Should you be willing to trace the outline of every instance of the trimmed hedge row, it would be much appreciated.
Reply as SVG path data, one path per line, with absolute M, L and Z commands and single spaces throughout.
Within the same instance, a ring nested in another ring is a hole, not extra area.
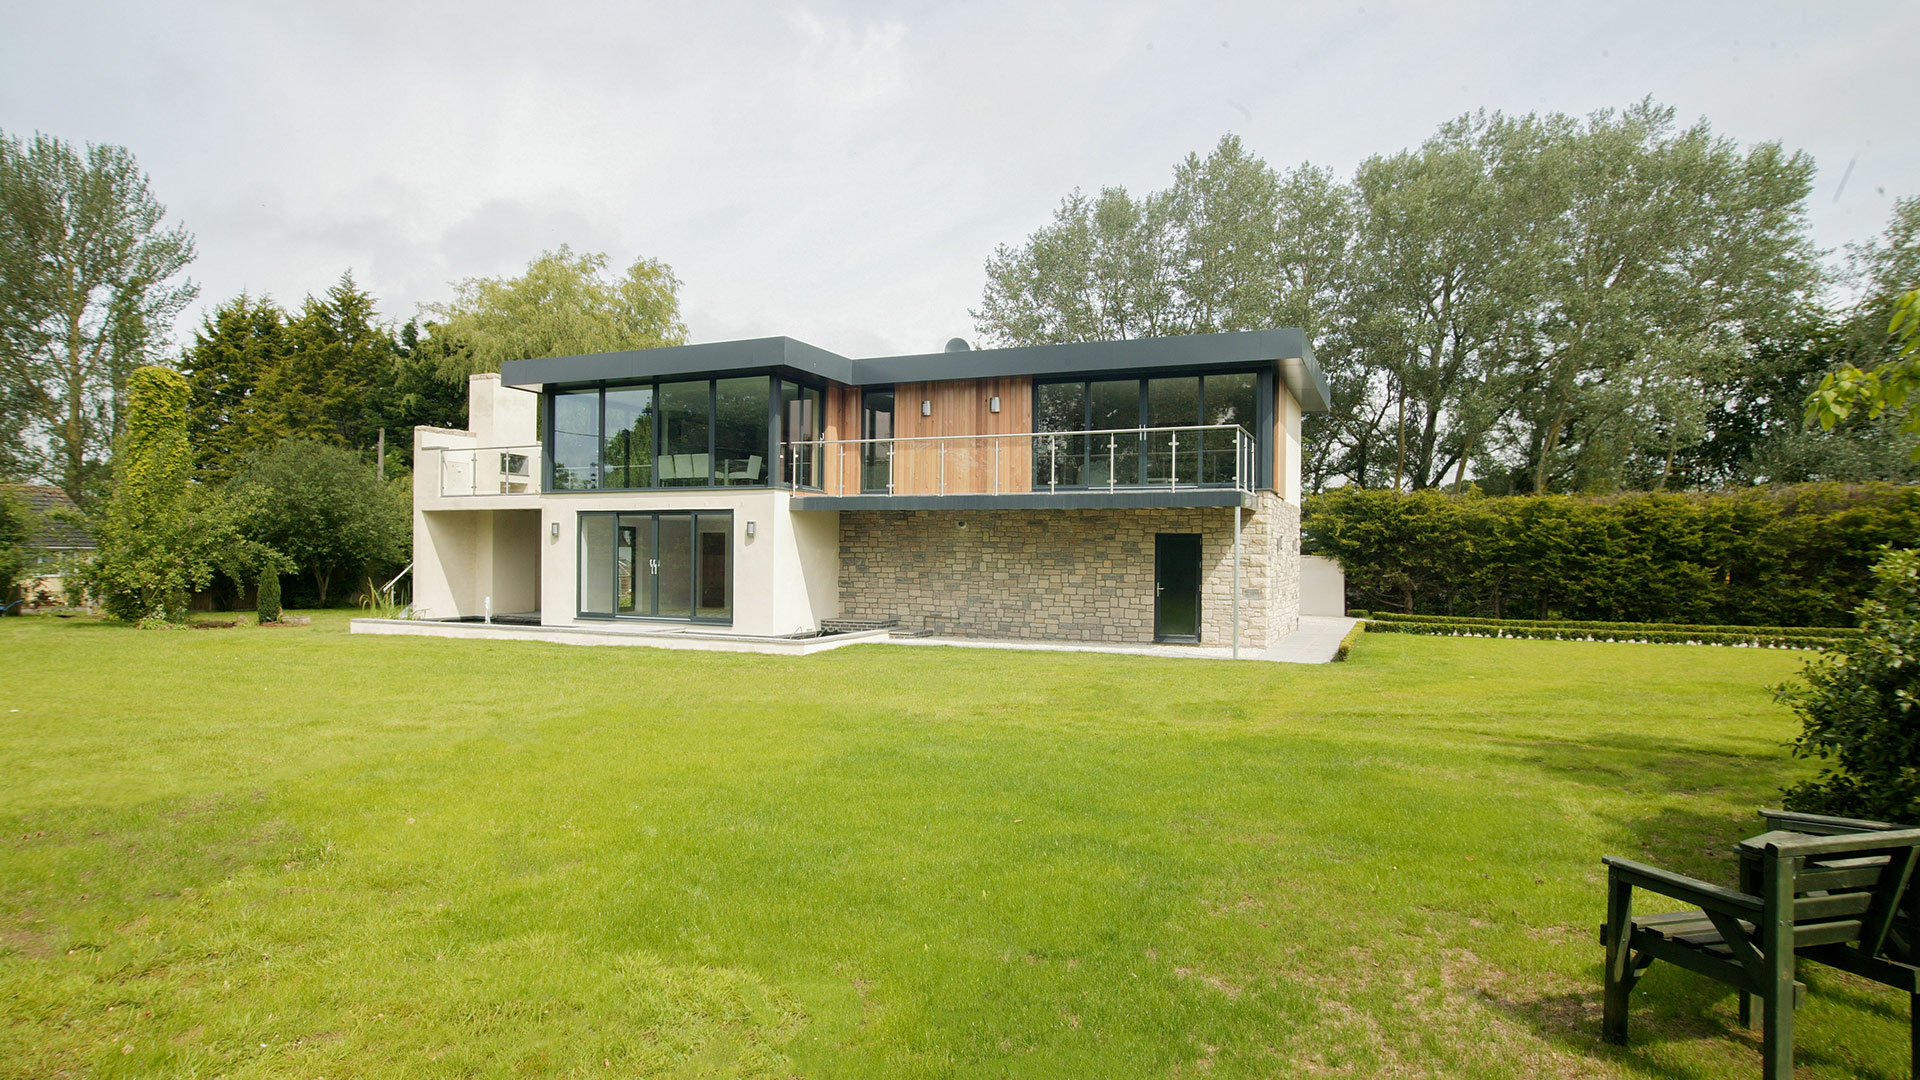
M 1332 662 L 1343 662 L 1349 659 L 1352 650 L 1367 631 L 1368 621 L 1362 620 L 1357 622 L 1343 637 L 1338 646 Z
M 1848 627 L 1743 626 L 1722 624 L 1639 623 L 1508 619 L 1495 620 L 1471 616 L 1412 615 L 1387 612 L 1356 613 L 1355 617 L 1385 622 L 1416 622 L 1491 625 L 1512 628 L 1549 628 L 1569 630 L 1601 630 L 1613 632 L 1645 631 L 1656 632 L 1694 632 L 1818 637 L 1824 639 L 1860 636 L 1864 631 Z
M 1369 631 L 1431 635 L 1631 643 L 1668 643 L 1818 650 L 1837 644 L 1838 638 L 1814 633 L 1782 634 L 1778 633 L 1571 629 L 1548 626 L 1516 626 L 1506 623 L 1395 621 L 1366 622 Z
M 1742 626 L 1849 626 L 1871 583 L 1870 567 L 1886 547 L 1909 547 L 1920 534 L 1920 485 L 1818 484 L 1722 493 L 1647 493 L 1600 497 L 1554 495 L 1501 497 L 1343 488 L 1312 496 L 1305 501 L 1303 552 L 1336 557 L 1344 567 L 1350 608 L 1493 618 Z

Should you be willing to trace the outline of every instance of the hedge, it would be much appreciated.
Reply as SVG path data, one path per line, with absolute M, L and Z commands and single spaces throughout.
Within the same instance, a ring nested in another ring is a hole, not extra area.
M 1550 628 L 1570 630 L 1601 630 L 1613 632 L 1643 631 L 1660 632 L 1692 632 L 1805 636 L 1833 639 L 1862 635 L 1863 631 L 1855 628 L 1834 627 L 1745 626 L 1722 624 L 1628 623 L 1620 622 L 1533 620 L 1511 619 L 1492 620 L 1482 617 L 1466 616 L 1412 615 L 1382 612 L 1354 616 L 1385 622 L 1405 622 L 1454 623 L 1484 625 L 1495 623 L 1504 628 Z
M 1836 644 L 1839 639 L 1825 634 L 1811 633 L 1702 632 L 1638 630 L 1575 629 L 1549 626 L 1517 626 L 1506 623 L 1399 621 L 1366 622 L 1369 633 L 1387 632 L 1431 635 L 1629 643 L 1668 643 L 1800 649 L 1821 649 Z
M 1342 488 L 1307 498 L 1302 551 L 1337 558 L 1346 572 L 1348 607 L 1427 615 L 1751 627 L 1848 627 L 1871 582 L 1870 567 L 1884 548 L 1909 546 L 1920 533 L 1920 484 L 1814 484 L 1719 493 L 1500 497 Z
M 1334 662 L 1343 662 L 1349 659 L 1352 649 L 1356 646 L 1367 631 L 1368 625 L 1367 621 L 1358 621 L 1343 637 L 1339 643 L 1333 659 Z

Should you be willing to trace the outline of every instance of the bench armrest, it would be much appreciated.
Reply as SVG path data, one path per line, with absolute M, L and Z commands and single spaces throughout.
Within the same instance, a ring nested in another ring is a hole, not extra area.
M 1602 862 L 1608 866 L 1610 880 L 1624 883 L 1713 911 L 1725 913 L 1758 915 L 1764 910 L 1761 898 L 1624 858 L 1605 857 Z

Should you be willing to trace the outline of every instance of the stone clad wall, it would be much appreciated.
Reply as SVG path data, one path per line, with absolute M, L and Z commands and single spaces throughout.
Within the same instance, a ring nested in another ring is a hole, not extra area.
M 896 618 L 904 628 L 954 636 L 1071 641 L 1146 643 L 1153 638 L 1155 533 L 1202 534 L 1202 644 L 1223 646 L 1231 640 L 1232 509 L 1215 507 L 1166 509 L 958 511 L 843 511 L 840 516 L 840 589 L 843 618 Z M 1273 494 L 1263 492 L 1255 509 L 1243 511 L 1241 645 L 1261 649 L 1298 626 L 1299 510 Z

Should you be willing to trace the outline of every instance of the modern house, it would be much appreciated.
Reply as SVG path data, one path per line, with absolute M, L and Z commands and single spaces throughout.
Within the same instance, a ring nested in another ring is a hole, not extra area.
M 947 636 L 1099 642 L 1194 642 L 1259 649 L 1291 632 L 1299 620 L 1301 415 L 1327 408 L 1327 384 L 1301 331 L 1275 330 L 1168 338 L 974 350 L 956 339 L 943 353 L 852 359 L 784 337 L 513 362 L 472 380 L 469 431 L 419 427 L 415 432 L 414 600 L 415 618 L 784 638 L 863 624 Z

